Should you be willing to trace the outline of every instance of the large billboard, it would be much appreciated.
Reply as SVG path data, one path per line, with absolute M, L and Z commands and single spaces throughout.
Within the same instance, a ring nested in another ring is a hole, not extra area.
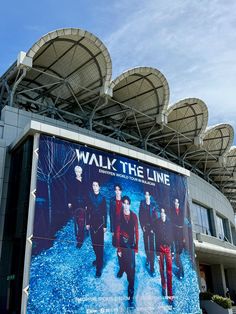
M 187 178 L 180 174 L 133 159 L 109 152 L 47 136 L 41 134 L 39 142 L 35 209 L 32 242 L 32 253 L 30 269 L 29 295 L 26 313 L 158 313 L 200 313 L 198 297 L 199 290 L 194 261 L 192 231 L 189 212 Z

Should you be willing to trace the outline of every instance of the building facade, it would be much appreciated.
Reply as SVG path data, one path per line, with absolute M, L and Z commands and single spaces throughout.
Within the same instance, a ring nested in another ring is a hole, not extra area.
M 206 104 L 198 98 L 187 98 L 169 107 L 169 91 L 168 82 L 159 70 L 149 67 L 140 67 L 129 70 L 112 80 L 112 68 L 109 53 L 103 43 L 91 33 L 78 29 L 63 29 L 49 33 L 36 42 L 27 53 L 20 53 L 16 61 L 0 79 L 0 100 L 1 110 L 0 133 L 0 186 L 1 208 L 0 234 L 1 278 L 1 310 L 9 309 L 16 312 L 22 307 L 22 294 L 27 294 L 27 282 L 29 274 L 25 273 L 25 265 L 30 263 L 25 254 L 31 241 L 27 228 L 34 198 L 32 187 L 32 173 L 37 170 L 34 163 L 35 139 L 40 133 L 102 149 L 147 162 L 188 176 L 189 201 L 199 287 L 200 291 L 210 291 L 224 296 L 228 288 L 232 299 L 236 298 L 236 231 L 235 227 L 236 181 L 236 147 L 232 147 L 234 131 L 231 125 L 224 123 L 208 128 L 208 110 Z

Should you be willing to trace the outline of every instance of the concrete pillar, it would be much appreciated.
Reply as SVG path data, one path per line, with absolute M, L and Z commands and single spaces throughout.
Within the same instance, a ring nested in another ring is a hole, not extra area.
M 0 139 L 0 259 L 1 261 L 1 257 L 3 238 L 4 225 L 5 217 L 5 206 L 7 195 L 7 185 L 6 178 L 3 177 L 6 176 L 6 172 L 8 172 L 9 168 L 7 168 L 5 163 L 6 157 L 6 148 L 5 143 L 4 141 Z
M 225 277 L 224 268 L 223 264 L 217 264 L 215 265 L 211 265 L 212 278 L 213 286 L 214 293 L 217 294 L 224 296 L 225 296 L 226 288 L 226 282 Z
M 236 293 L 236 267 L 234 268 L 227 269 L 227 274 L 229 287 L 226 288 L 229 288 L 230 291 L 235 290 Z
M 196 271 L 198 279 L 199 293 L 201 289 L 201 282 L 200 273 L 200 269 L 199 260 L 196 254 L 195 255 L 195 259 L 196 267 Z

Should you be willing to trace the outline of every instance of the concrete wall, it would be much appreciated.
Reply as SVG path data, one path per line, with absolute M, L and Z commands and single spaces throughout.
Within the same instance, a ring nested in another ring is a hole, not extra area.
M 8 172 L 8 168 L 6 166 L 6 145 L 4 140 L 0 139 L 0 259 L 1 257 L 1 252 L 3 237 L 3 232 L 5 216 L 5 208 L 6 200 L 7 194 L 6 196 L 7 190 L 7 184 L 6 179 L 4 181 L 4 178 L 8 176 L 4 173 L 7 173 Z
M 17 137 L 22 130 L 22 128 L 18 126 L 18 112 L 20 111 L 15 108 L 5 107 L 2 111 L 0 125 L 0 184 L 0 201 L 1 199 L 0 208 L 0 259 L 1 257 L 1 251 L 3 238 L 5 215 L 5 210 L 7 198 L 7 193 L 9 177 L 10 163 L 10 156 L 8 152 L 8 147 L 11 142 Z
M 223 217 L 229 219 L 232 224 L 234 225 L 235 224 L 234 217 L 234 212 L 232 207 L 229 201 L 228 200 L 221 192 L 204 180 L 196 175 L 192 173 L 188 180 L 190 196 L 192 200 L 197 202 L 205 206 L 213 209 Z
M 230 243 L 236 243 L 232 241 L 235 239 L 234 227 L 235 225 L 234 212 L 232 206 L 228 200 L 221 192 L 204 180 L 191 172 L 191 176 L 188 179 L 189 192 L 190 196 L 190 207 L 193 202 L 197 203 L 205 207 L 210 209 L 210 216 L 213 234 L 213 236 L 217 236 L 218 232 L 217 219 L 217 214 L 226 220 L 227 237 Z M 196 238 L 196 234 L 194 232 L 194 238 Z
M 226 225 L 228 236 L 230 243 L 221 240 L 215 237 L 201 234 L 201 240 L 203 243 L 208 243 L 228 249 L 232 249 L 236 248 L 231 244 L 235 244 L 234 240 L 236 235 L 235 229 L 234 214 L 232 206 L 224 195 L 214 187 L 201 178 L 194 174 L 190 174 L 192 175 L 188 178 L 190 198 L 190 207 L 192 202 L 195 202 L 205 207 L 210 209 L 211 217 L 210 217 L 214 235 L 218 234 L 216 219 L 217 214 L 226 219 Z M 226 289 L 226 283 L 224 269 L 224 264 L 214 264 L 216 265 L 211 265 L 212 281 L 214 289 L 214 293 L 224 296 Z M 236 261 L 235 263 L 235 269 L 230 269 L 228 275 L 229 279 L 229 287 L 233 290 L 236 284 Z M 193 233 L 193 237 L 195 238 L 197 234 Z

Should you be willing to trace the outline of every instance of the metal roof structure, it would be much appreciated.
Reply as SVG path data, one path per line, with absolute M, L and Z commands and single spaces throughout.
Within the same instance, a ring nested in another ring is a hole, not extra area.
M 233 128 L 228 124 L 221 124 L 211 127 L 207 127 L 208 119 L 208 112 L 207 105 L 201 100 L 197 98 L 186 98 L 169 107 L 169 89 L 167 80 L 161 72 L 151 67 L 139 67 L 128 70 L 113 80 L 111 59 L 108 50 L 96 36 L 84 30 L 73 28 L 52 31 L 38 40 L 25 55 L 17 60 L 0 79 L 0 107 L 7 105 L 16 107 L 95 131 L 102 134 L 144 149 L 178 164 L 197 174 L 222 191 L 229 200 L 236 211 L 236 147 L 232 147 L 234 132 Z
M 123 132 L 133 134 L 134 137 L 146 139 L 150 132 L 153 132 L 156 126 L 156 116 L 167 109 L 169 98 L 169 89 L 168 84 L 164 76 L 157 70 L 153 68 L 143 67 L 138 67 L 125 72 L 112 81 L 109 88 L 112 92 L 112 96 L 108 101 L 105 107 L 103 105 L 97 108 L 95 120 L 106 120 L 106 123 L 116 130 L 117 135 Z
M 57 109 L 61 109 L 65 111 L 83 114 L 87 107 L 91 106 L 91 102 L 99 98 L 101 89 L 109 84 L 111 80 L 112 69 L 110 56 L 105 46 L 99 39 L 89 32 L 78 29 L 68 28 L 70 29 L 63 29 L 48 33 L 35 43 L 27 53 L 26 56 L 32 59 L 33 64 L 32 68 L 28 69 L 24 77 L 17 86 L 17 93 L 18 99 L 14 100 L 24 107 L 24 97 L 32 100 L 30 107 L 26 103 L 25 107 L 32 111 L 34 110 L 42 114 L 49 111 L 49 106 L 54 114 L 58 115 Z M 3 77 L 8 83 L 11 86 L 16 83 L 19 75 L 20 69 L 16 69 L 16 63 L 9 73 L 6 73 Z
M 188 157 L 189 160 L 196 165 L 205 172 L 208 171 L 212 171 L 215 167 L 217 168 L 223 166 L 225 162 L 224 157 L 229 150 L 233 142 L 234 131 L 231 125 L 227 124 L 218 124 L 218 125 L 207 128 L 202 137 L 203 141 L 202 147 L 197 150 L 193 151 Z
M 167 122 L 157 136 L 152 137 L 153 141 L 158 141 L 163 146 L 171 150 L 179 156 L 185 158 L 188 151 L 192 149 L 195 150 L 196 148 L 195 146 L 197 141 L 201 137 L 207 126 L 208 118 L 208 111 L 207 107 L 204 102 L 199 99 L 193 98 L 189 98 L 180 101 L 173 105 L 168 107 L 167 114 Z

